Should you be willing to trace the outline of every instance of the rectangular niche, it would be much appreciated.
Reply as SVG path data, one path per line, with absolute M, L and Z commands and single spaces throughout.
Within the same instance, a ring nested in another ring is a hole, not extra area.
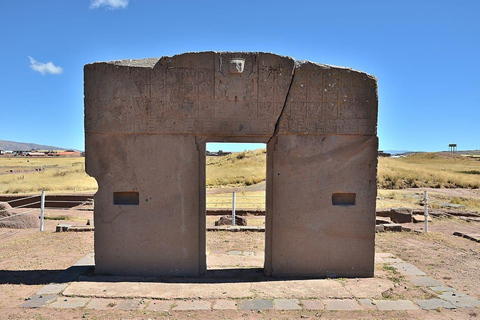
M 113 195 L 113 199 L 114 205 L 139 205 L 139 192 L 135 192 L 134 191 L 130 192 L 114 192 Z
M 340 205 L 342 206 L 355 205 L 356 194 L 354 193 L 333 193 L 332 196 L 332 205 Z

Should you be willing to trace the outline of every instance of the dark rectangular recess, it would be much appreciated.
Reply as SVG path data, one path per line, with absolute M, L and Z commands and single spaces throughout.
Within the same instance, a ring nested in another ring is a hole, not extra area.
M 113 195 L 113 199 L 114 205 L 139 205 L 139 192 L 131 191 L 133 192 L 114 192 Z
M 344 205 L 342 206 L 349 205 L 355 205 L 356 195 L 355 193 L 333 193 L 332 196 L 332 205 Z

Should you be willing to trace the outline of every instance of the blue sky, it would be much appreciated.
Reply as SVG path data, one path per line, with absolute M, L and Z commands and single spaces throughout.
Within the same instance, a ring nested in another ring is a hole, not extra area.
M 62 0 L 0 1 L 0 30 L 2 71 L 0 77 L 0 139 L 53 145 L 84 150 L 83 121 L 83 67 L 86 63 L 133 58 L 158 57 L 192 51 L 267 51 L 322 63 L 349 67 L 375 75 L 379 85 L 379 111 L 378 132 L 381 150 L 413 150 L 436 151 L 448 149 L 448 143 L 458 143 L 458 149 L 480 149 L 479 129 L 480 111 L 480 0 L 447 0 L 311 1 L 248 1 L 224 1 L 82 0 L 68 1 Z

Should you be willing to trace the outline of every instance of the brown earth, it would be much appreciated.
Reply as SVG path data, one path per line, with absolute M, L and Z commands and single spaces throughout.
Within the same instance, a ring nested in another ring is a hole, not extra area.
M 67 268 L 93 250 L 93 232 L 65 233 L 54 233 L 55 226 L 59 223 L 85 225 L 87 219 L 92 219 L 92 212 L 71 210 L 48 210 L 46 214 L 50 217 L 69 217 L 71 220 L 46 220 L 44 233 L 33 229 L 16 230 L 8 229 L 0 229 L 0 319 L 161 319 L 165 318 L 182 319 L 317 319 L 474 319 L 480 315 L 480 308 L 469 309 L 397 312 L 363 311 L 336 312 L 332 311 L 289 311 L 267 310 L 260 313 L 255 311 L 205 311 L 171 312 L 171 315 L 146 311 L 130 311 L 112 310 L 108 312 L 82 309 L 51 309 L 47 308 L 27 309 L 19 307 L 25 300 L 54 279 L 59 272 Z M 376 245 L 378 252 L 389 252 L 416 266 L 434 278 L 480 300 L 480 244 L 463 238 L 453 236 L 454 231 L 478 233 L 480 224 L 453 218 L 449 219 L 434 219 L 428 234 L 418 234 L 413 232 L 387 233 L 377 233 Z M 253 232 L 238 233 L 220 232 L 209 232 L 207 238 L 207 250 L 263 250 L 265 233 Z M 398 286 L 384 294 L 394 298 L 409 298 L 423 294 L 410 286 L 400 278 Z M 410 224 L 413 229 L 420 228 L 419 224 Z M 375 272 L 386 272 L 384 269 Z

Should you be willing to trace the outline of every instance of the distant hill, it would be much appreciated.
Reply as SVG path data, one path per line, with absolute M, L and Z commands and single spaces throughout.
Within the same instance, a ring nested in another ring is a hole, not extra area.
M 42 150 L 66 150 L 69 148 L 54 147 L 56 146 L 41 145 L 33 143 L 27 143 L 10 141 L 0 140 L 0 150 L 22 151 L 28 151 L 33 149 Z

